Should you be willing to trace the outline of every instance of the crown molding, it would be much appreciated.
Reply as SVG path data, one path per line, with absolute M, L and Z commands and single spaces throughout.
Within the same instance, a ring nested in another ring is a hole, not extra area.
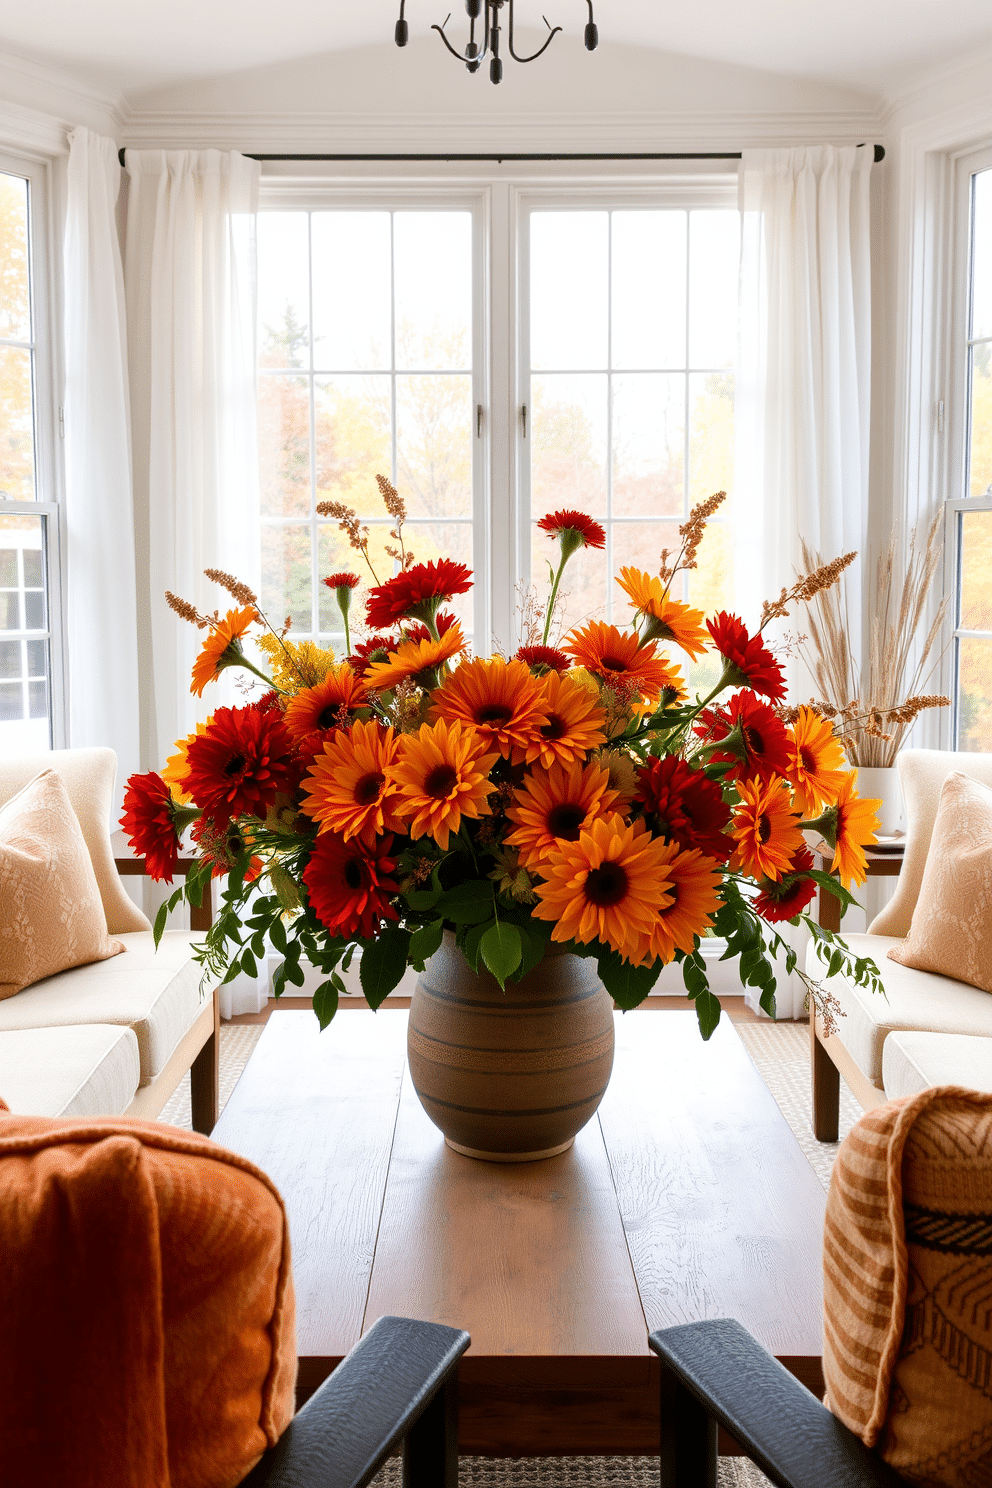
M 960 54 L 942 63 L 915 71 L 901 82 L 896 91 L 885 95 L 881 111 L 886 125 L 900 113 L 913 110 L 914 106 L 924 105 L 935 90 L 944 87 L 954 89 L 972 79 L 978 84 L 977 92 L 987 91 L 988 78 L 992 69 L 992 46 Z
M 123 100 L 111 96 L 65 72 L 7 53 L 0 58 L 0 130 L 4 139 L 13 136 L 26 147 L 42 149 L 49 154 L 66 152 L 65 131 L 81 124 L 117 138 L 124 126 Z

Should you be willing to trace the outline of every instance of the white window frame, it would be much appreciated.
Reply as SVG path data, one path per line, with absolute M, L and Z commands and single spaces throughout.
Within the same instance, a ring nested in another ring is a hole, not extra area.
M 65 592 L 64 473 L 60 392 L 62 373 L 56 332 L 61 302 L 57 285 L 55 210 L 52 161 L 0 150 L 0 170 L 29 181 L 29 241 L 34 357 L 35 477 L 36 501 L 3 501 L 0 510 L 42 517 L 45 540 L 48 630 L 44 637 L 49 643 L 49 698 L 51 747 L 66 748 L 68 715 L 63 596 Z
M 941 688 L 955 700 L 944 727 L 943 747 L 958 748 L 958 640 L 972 634 L 960 628 L 960 512 L 992 511 L 992 495 L 972 496 L 967 494 L 969 473 L 967 466 L 970 408 L 968 372 L 968 318 L 971 276 L 971 177 L 977 170 L 992 169 L 992 146 L 954 156 L 953 207 L 950 302 L 951 310 L 948 344 L 947 412 L 943 420 L 948 434 L 944 512 L 944 592 L 949 598 L 948 644 L 941 670 Z

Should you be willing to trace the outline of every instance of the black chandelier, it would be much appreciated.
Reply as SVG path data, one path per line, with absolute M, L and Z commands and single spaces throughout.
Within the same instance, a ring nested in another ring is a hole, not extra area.
M 517 62 L 530 62 L 541 56 L 562 26 L 551 27 L 546 17 L 542 17 L 550 33 L 539 50 L 530 56 L 519 56 L 514 47 L 514 0 L 464 0 L 470 23 L 469 39 L 464 52 L 459 52 L 448 39 L 445 29 L 450 19 L 450 13 L 443 24 L 430 27 L 438 32 L 449 52 L 466 66 L 470 73 L 476 73 L 486 56 L 490 55 L 490 80 L 497 85 L 502 79 L 503 64 L 500 52 L 501 29 L 498 15 L 504 7 L 508 10 L 507 47 L 510 56 Z M 589 18 L 584 29 L 584 45 L 590 52 L 598 46 L 598 29 L 594 21 L 592 0 L 587 0 Z M 400 16 L 395 28 L 396 46 L 407 46 L 409 31 L 404 12 L 406 0 L 400 0 Z M 476 38 L 477 24 L 483 18 L 481 43 Z

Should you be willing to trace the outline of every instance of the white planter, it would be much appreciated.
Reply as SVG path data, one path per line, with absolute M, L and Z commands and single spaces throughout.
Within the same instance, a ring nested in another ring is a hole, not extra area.
M 880 823 L 878 834 L 881 838 L 905 831 L 902 797 L 897 767 L 885 767 L 859 767 L 857 771 L 857 788 L 859 797 L 878 800 L 882 803 L 876 808 Z

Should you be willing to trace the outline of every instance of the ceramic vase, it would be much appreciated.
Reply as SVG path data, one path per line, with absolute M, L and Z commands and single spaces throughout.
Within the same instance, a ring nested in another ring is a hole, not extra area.
M 878 831 L 880 837 L 891 837 L 905 830 L 901 790 L 897 768 L 893 765 L 888 767 L 859 767 L 857 771 L 857 785 L 858 795 L 863 798 L 878 799 L 881 803 L 877 810 L 880 823 Z
M 407 1056 L 413 1083 L 423 1107 L 452 1148 L 470 1157 L 499 1162 L 525 1162 L 551 1157 L 567 1149 L 597 1109 L 611 1075 L 614 1050 L 613 1003 L 596 974 L 596 962 L 549 946 L 540 964 L 517 983 L 508 982 L 504 991 L 487 971 L 473 972 L 450 932 L 445 932 L 441 947 L 426 965 L 411 1000 Z

